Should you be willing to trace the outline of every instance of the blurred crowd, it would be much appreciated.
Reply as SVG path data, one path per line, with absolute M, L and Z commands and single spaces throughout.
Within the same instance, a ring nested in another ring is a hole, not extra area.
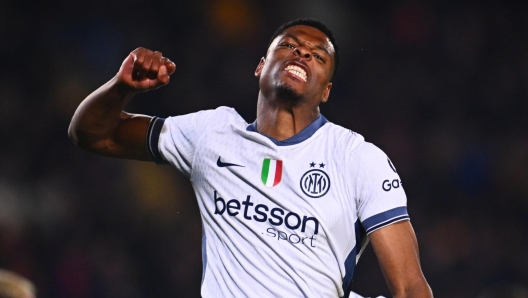
M 388 153 L 402 179 L 408 198 L 409 211 L 420 245 L 422 267 L 436 297 L 528 297 L 528 11 L 509 3 L 404 0 L 400 1 L 262 1 L 240 0 L 168 1 L 7 1 L 0 2 L 0 150 L 0 268 L 10 270 L 33 281 L 38 297 L 199 297 L 201 274 L 201 219 L 190 184 L 183 176 L 168 166 L 98 157 L 78 149 L 67 138 L 68 123 L 81 100 L 113 76 L 128 53 L 138 46 L 159 50 L 178 65 L 169 86 L 136 97 L 126 111 L 165 117 L 224 105 L 234 107 L 249 123 L 255 120 L 258 83 L 253 74 L 260 58 L 265 55 L 271 34 L 281 23 L 304 16 L 322 20 L 333 30 L 341 50 L 341 65 L 336 75 L 329 102 L 321 106 L 322 114 L 333 122 L 356 131 Z M 353 283 L 354 290 L 366 296 L 389 295 L 371 247 L 360 260 Z

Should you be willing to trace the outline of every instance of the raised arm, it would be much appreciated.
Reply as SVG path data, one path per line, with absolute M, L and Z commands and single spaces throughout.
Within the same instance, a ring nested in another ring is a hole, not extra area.
M 143 48 L 137 48 L 124 60 L 117 74 L 112 79 L 85 98 L 78 107 L 71 121 L 68 131 L 69 137 L 78 147 L 97 154 L 114 157 L 147 161 L 152 160 L 146 148 L 146 134 L 151 117 L 142 115 L 130 114 L 123 111 L 124 107 L 133 96 L 138 93 L 156 89 L 170 82 L 170 77 L 176 68 L 175 64 L 160 53 Z
M 432 292 L 422 272 L 419 261 L 419 254 L 417 240 L 413 229 L 409 221 L 403 221 L 387 226 L 371 233 L 369 237 L 389 288 L 393 297 L 420 298 L 426 298 L 433 297 Z

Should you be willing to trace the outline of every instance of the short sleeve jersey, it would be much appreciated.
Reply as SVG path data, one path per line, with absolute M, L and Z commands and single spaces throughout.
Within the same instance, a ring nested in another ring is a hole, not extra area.
M 153 117 L 147 135 L 147 148 L 158 163 L 169 163 L 189 177 L 193 185 L 201 214 L 203 229 L 202 251 L 203 269 L 201 292 L 202 297 L 347 297 L 357 261 L 368 234 L 389 224 L 408 219 L 405 195 L 400 178 L 386 154 L 358 134 L 328 121 L 321 115 L 305 129 L 287 140 L 279 141 L 257 132 L 257 123 L 248 124 L 233 108 L 221 107 L 216 109 L 163 119 Z

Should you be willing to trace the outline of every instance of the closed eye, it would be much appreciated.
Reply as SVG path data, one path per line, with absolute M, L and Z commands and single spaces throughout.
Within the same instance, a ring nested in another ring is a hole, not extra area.
M 290 48 L 294 50 L 296 49 L 296 46 L 292 45 L 294 44 L 286 43 L 281 43 L 280 46 L 284 46 Z
M 324 63 L 325 61 L 325 59 L 323 57 L 316 53 L 313 53 L 313 56 L 318 60 L 319 60 Z

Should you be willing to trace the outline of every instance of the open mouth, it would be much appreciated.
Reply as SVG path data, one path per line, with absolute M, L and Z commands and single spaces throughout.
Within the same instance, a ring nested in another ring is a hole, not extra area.
M 305 70 L 300 67 L 296 65 L 288 65 L 285 69 L 285 70 L 293 75 L 298 78 L 305 82 L 307 81 L 307 75 Z

